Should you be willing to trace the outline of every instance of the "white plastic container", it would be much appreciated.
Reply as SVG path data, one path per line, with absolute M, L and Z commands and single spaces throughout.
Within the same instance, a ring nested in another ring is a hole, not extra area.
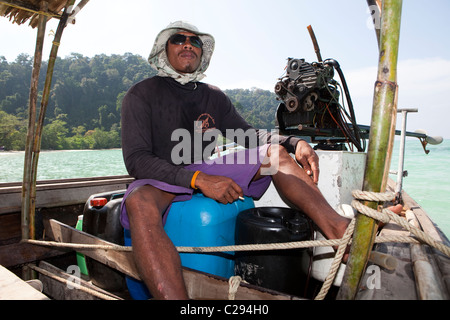
M 311 274 L 314 279 L 324 282 L 326 278 L 329 273 L 330 268 L 335 256 L 335 251 L 330 247 L 314 247 L 313 250 L 313 258 Z M 342 263 L 341 264 L 334 279 L 333 284 L 335 286 L 340 286 L 346 268 L 346 264 Z M 352 207 L 343 203 L 342 207 L 343 215 L 351 219 L 354 217 L 354 212 Z M 326 240 L 322 233 L 315 231 L 315 240 Z

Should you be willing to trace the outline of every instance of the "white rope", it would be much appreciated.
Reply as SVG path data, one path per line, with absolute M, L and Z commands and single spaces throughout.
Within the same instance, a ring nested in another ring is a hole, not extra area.
M 233 276 L 229 278 L 229 286 L 228 299 L 231 300 L 235 300 L 235 296 L 239 287 L 241 282 L 246 282 L 239 276 Z
M 382 209 L 382 212 L 375 210 L 364 205 L 360 202 L 356 200 L 353 200 L 351 204 L 353 208 L 354 208 L 359 212 L 375 220 L 377 220 L 383 223 L 387 224 L 390 220 L 390 218 L 387 212 L 387 211 L 391 212 L 387 209 Z
M 341 244 L 341 239 L 332 239 L 328 240 L 303 241 L 280 243 L 264 244 L 252 244 L 242 245 L 222 246 L 200 247 L 176 247 L 177 251 L 181 253 L 209 253 L 233 251 L 248 251 L 283 250 L 317 247 L 337 246 Z M 68 243 L 52 241 L 48 241 L 28 239 L 25 239 L 20 241 L 22 242 L 42 246 L 61 248 L 67 248 L 77 250 L 107 250 L 123 252 L 132 252 L 132 246 L 108 245 L 84 244 L 74 243 Z M 417 244 L 421 242 L 412 237 L 400 236 L 379 236 L 375 239 L 375 243 L 386 243 L 391 242 L 412 243 Z
M 352 201 L 352 206 L 359 212 L 384 223 L 387 223 L 391 220 L 400 225 L 401 227 L 410 232 L 415 236 L 422 242 L 427 244 L 439 250 L 450 258 L 450 247 L 445 245 L 441 242 L 437 241 L 423 231 L 412 225 L 407 221 L 388 209 L 384 209 L 380 212 L 378 211 L 363 205 L 357 200 Z M 351 192 L 355 198 L 360 200 L 375 201 L 380 201 L 377 199 L 383 198 L 386 202 L 387 195 L 391 193 L 374 193 L 358 191 Z
M 233 251 L 251 251 L 274 250 L 279 250 L 294 249 L 314 247 L 332 246 L 336 246 L 340 244 L 340 239 L 333 239 L 329 240 L 301 241 L 293 242 L 262 244 L 254 244 L 240 245 L 222 246 L 200 247 L 186 247 L 182 246 L 176 247 L 177 251 L 181 253 L 209 253 Z M 112 245 L 84 244 L 59 242 L 28 239 L 24 239 L 20 241 L 22 242 L 36 245 L 63 248 L 68 248 L 76 250 L 97 250 L 95 249 L 128 252 L 132 252 L 132 247 L 128 246 Z
M 353 234 L 356 219 L 352 219 L 345 232 L 342 239 L 341 243 L 338 248 L 328 274 L 321 288 L 320 292 L 316 296 L 315 300 L 323 300 L 328 292 L 334 280 L 341 263 L 342 259 Z
M 395 198 L 395 194 L 391 192 L 379 193 L 364 191 L 359 190 L 356 190 L 352 191 L 352 196 L 356 199 L 360 200 L 373 201 L 384 202 L 391 201 Z

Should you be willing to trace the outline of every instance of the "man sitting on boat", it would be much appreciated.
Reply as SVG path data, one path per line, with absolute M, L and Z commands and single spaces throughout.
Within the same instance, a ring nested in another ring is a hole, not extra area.
M 129 187 L 122 205 L 121 221 L 124 227 L 130 230 L 136 263 L 141 276 L 153 296 L 158 299 L 187 299 L 178 252 L 163 229 L 165 216 L 172 202 L 188 200 L 194 192 L 201 192 L 206 196 L 224 204 L 233 202 L 244 196 L 260 198 L 272 181 L 283 198 L 310 217 L 328 239 L 341 238 L 350 220 L 337 214 L 329 205 L 316 186 L 319 176 L 318 157 L 308 143 L 296 137 L 288 137 L 253 129 L 237 112 L 228 97 L 216 87 L 200 82 L 209 64 L 214 48 L 214 39 L 211 35 L 199 32 L 195 26 L 179 21 L 171 24 L 159 33 L 149 58 L 149 64 L 158 71 L 158 75 L 135 84 L 124 97 L 122 109 L 122 132 L 124 160 L 129 174 L 137 179 Z M 213 150 L 208 149 L 219 132 L 224 136 L 231 132 L 245 133 L 244 144 L 248 149 L 227 156 L 225 160 L 206 160 Z M 254 141 L 264 141 L 255 145 Z M 295 154 L 295 159 L 289 153 Z

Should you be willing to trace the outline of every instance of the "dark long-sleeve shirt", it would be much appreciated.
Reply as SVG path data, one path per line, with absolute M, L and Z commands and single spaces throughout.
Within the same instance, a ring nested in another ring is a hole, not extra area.
M 200 82 L 182 85 L 171 78 L 155 76 L 142 81 L 131 87 L 124 98 L 122 106 L 122 147 L 125 164 L 129 174 L 137 179 L 153 179 L 163 181 L 175 185 L 189 187 L 194 172 L 184 168 L 185 166 L 199 160 L 203 160 L 205 151 L 210 154 L 218 132 L 227 138 L 227 131 L 235 134 L 238 138 L 236 142 L 242 144 L 246 147 L 256 147 L 252 138 L 255 134 L 261 142 L 266 143 L 275 137 L 289 152 L 294 152 L 296 144 L 300 139 L 292 137 L 279 136 L 263 130 L 255 130 L 239 115 L 228 97 L 219 88 Z M 241 136 L 239 132 L 248 133 L 245 140 L 239 141 Z M 206 132 L 215 133 L 211 136 L 201 135 Z

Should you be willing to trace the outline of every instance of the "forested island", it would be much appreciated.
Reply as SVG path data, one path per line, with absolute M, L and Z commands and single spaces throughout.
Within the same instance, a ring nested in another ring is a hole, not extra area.
M 58 57 L 55 66 L 50 99 L 46 114 L 46 120 L 43 132 L 41 148 L 45 150 L 95 149 L 121 148 L 120 128 L 120 115 L 122 99 L 126 92 L 134 83 L 156 74 L 143 57 L 130 53 L 122 55 L 110 55 L 100 54 L 93 57 L 87 57 L 77 53 L 73 53 L 65 58 Z M 0 147 L 5 150 L 24 150 L 27 130 L 29 90 L 33 61 L 33 57 L 21 53 L 14 62 L 8 62 L 4 56 L 0 56 Z M 277 102 L 275 94 L 269 91 L 253 88 L 224 90 L 244 118 L 256 128 L 273 129 Z M 44 60 L 40 74 L 38 108 L 41 100 L 42 88 L 48 63 Z

